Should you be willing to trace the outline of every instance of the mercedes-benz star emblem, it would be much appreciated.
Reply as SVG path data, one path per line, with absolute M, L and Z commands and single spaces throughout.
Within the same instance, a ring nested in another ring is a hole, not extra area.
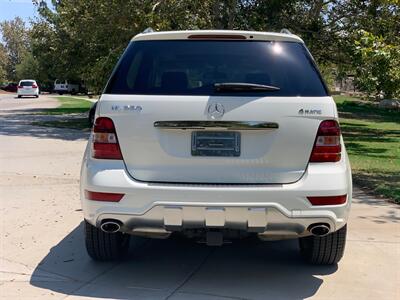
M 218 103 L 213 103 L 209 105 L 208 109 L 208 113 L 212 119 L 220 118 L 224 115 L 225 111 L 224 107 L 222 104 Z

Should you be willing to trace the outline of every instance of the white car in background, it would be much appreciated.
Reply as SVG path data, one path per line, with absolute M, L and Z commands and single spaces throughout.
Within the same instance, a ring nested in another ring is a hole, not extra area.
M 35 96 L 37 99 L 39 96 L 39 88 L 37 82 L 34 80 L 29 79 L 25 79 L 20 81 L 17 87 L 17 94 L 18 98 L 21 98 L 23 96 Z
M 97 105 L 93 129 L 83 160 L 81 174 L 81 198 L 85 221 L 85 235 L 87 251 L 94 260 L 108 260 L 121 258 L 127 251 L 131 234 L 165 239 L 175 232 L 204 241 L 209 245 L 221 245 L 227 240 L 256 234 L 261 240 L 298 239 L 301 252 L 307 261 L 316 264 L 336 264 L 343 256 L 346 239 L 346 226 L 352 198 L 352 183 L 350 166 L 340 130 L 336 105 L 323 81 L 314 61 L 303 42 L 298 36 L 287 33 L 212 30 L 144 33 L 135 36 L 117 65 Z
M 66 94 L 72 94 L 72 95 L 77 93 L 80 91 L 80 87 L 79 83 L 73 82 L 66 80 L 55 79 L 53 92 L 57 93 L 61 95 Z

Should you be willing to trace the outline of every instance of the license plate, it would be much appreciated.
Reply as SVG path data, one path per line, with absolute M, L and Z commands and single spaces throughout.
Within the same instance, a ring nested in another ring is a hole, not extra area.
M 225 157 L 236 157 L 240 156 L 241 141 L 239 132 L 234 132 L 200 131 L 192 132 L 191 151 L 192 156 L 202 156 Z

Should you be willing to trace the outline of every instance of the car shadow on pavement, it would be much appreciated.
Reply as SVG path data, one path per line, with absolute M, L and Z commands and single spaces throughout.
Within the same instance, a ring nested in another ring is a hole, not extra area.
M 152 240 L 134 237 L 131 242 L 131 254 L 124 260 L 117 263 L 94 262 L 86 254 L 83 236 L 83 222 L 50 250 L 50 251 L 35 268 L 30 281 L 31 285 L 54 292 L 85 297 L 124 299 L 216 299 L 223 297 L 239 299 L 303 299 L 315 294 L 324 281 L 317 276 L 331 274 L 337 270 L 337 266 L 315 266 L 304 263 L 299 254 L 296 240 L 273 242 L 263 242 L 252 239 L 238 241 L 219 247 L 211 247 L 184 239 Z

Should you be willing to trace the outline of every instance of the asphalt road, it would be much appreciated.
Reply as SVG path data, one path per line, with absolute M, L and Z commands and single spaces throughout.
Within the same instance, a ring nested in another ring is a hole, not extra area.
M 91 298 L 134 299 L 291 299 L 400 299 L 400 207 L 366 195 L 355 188 L 345 256 L 337 266 L 323 267 L 306 265 L 300 257 L 296 241 L 263 242 L 249 241 L 236 242 L 216 248 L 181 240 L 148 240 L 136 238 L 132 241 L 131 254 L 127 260 L 119 263 L 96 263 L 90 260 L 85 251 L 83 238 L 82 219 L 78 191 L 80 163 L 88 134 L 70 130 L 36 127 L 28 124 L 36 107 L 54 107 L 58 103 L 48 96 L 37 99 L 17 99 L 8 95 L 0 95 L 0 299 L 87 299 Z
M 0 90 L 0 111 L 25 110 L 35 109 L 49 107 L 54 107 L 58 105 L 56 101 L 52 98 L 46 95 L 42 95 L 38 98 L 32 97 L 28 97 L 18 98 L 15 93 L 5 93 Z

